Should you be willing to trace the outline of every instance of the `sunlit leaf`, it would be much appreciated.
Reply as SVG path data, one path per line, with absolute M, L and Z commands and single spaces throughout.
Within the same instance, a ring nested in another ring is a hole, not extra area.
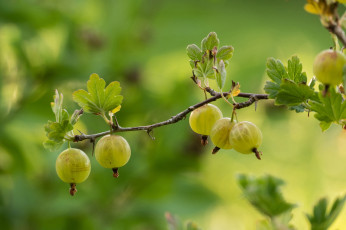
M 85 112 L 97 114 L 106 114 L 107 112 L 112 110 L 121 104 L 123 96 L 119 95 L 121 91 L 120 83 L 116 81 L 112 82 L 105 88 L 106 82 L 96 74 L 92 74 L 87 82 L 87 86 L 88 92 L 84 90 L 78 90 L 73 93 L 73 99 L 78 105 L 82 107 Z

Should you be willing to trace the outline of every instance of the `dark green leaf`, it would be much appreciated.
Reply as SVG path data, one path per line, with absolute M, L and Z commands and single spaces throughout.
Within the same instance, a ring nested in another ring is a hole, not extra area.
M 278 105 L 282 105 L 295 106 L 307 101 L 308 99 L 317 100 L 318 100 L 318 96 L 317 95 L 310 87 L 305 84 L 296 84 L 295 82 L 288 80 L 284 79 L 280 85 L 280 89 L 276 97 L 275 103 Z
M 320 199 L 318 203 L 314 206 L 313 213 L 313 215 L 311 215 L 307 214 L 307 217 L 310 222 L 312 230 L 325 230 L 329 228 L 335 220 L 340 213 L 346 200 L 346 196 L 342 197 L 344 198 L 337 198 L 334 202 L 329 212 L 327 210 L 328 203 L 326 198 L 324 198 Z
M 233 55 L 234 48 L 231 46 L 224 46 L 220 48 L 217 53 L 216 56 L 219 59 L 226 60 L 230 59 Z
M 289 106 L 288 108 L 289 110 L 293 110 L 297 113 L 300 113 L 305 111 L 306 107 L 302 104 L 294 106 Z
M 201 61 L 202 57 L 202 52 L 200 48 L 197 45 L 193 44 L 192 44 L 187 46 L 187 55 L 192 59 L 190 60 L 197 61 Z
M 280 188 L 284 183 L 282 180 L 271 176 L 265 176 L 257 178 L 246 176 L 248 175 L 240 174 L 237 179 L 239 183 L 244 195 L 252 205 L 262 213 L 272 218 L 279 215 L 291 210 L 296 206 L 285 201 L 281 193 Z
M 341 94 L 336 92 L 335 87 L 330 87 L 326 96 L 325 95 L 324 97 L 322 92 L 319 93 L 319 102 L 317 101 L 310 101 L 309 103 L 311 106 L 311 110 L 317 113 L 313 116 L 315 116 L 315 118 L 321 122 L 323 122 L 323 123 L 319 125 L 321 126 L 322 130 L 324 130 L 330 126 L 331 125 L 329 124 L 334 122 L 338 124 L 342 125 L 344 121 L 342 120 L 346 119 L 346 101 L 343 101 L 342 96 Z M 323 91 L 323 86 L 320 86 L 320 91 Z
M 84 90 L 78 90 L 73 93 L 73 100 L 81 106 L 85 112 L 97 114 L 104 114 L 120 105 L 122 101 L 123 97 L 119 95 L 121 91 L 120 83 L 116 81 L 112 82 L 105 88 L 105 81 L 96 74 L 92 74 L 89 79 L 87 83 L 88 92 Z

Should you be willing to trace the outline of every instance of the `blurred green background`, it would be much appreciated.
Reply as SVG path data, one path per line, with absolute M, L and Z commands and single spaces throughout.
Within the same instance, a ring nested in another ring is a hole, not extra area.
M 185 49 L 188 44 L 199 43 L 211 30 L 217 32 L 222 45 L 233 45 L 235 52 L 229 67 L 226 88 L 230 86 L 232 80 L 240 82 L 242 92 L 262 93 L 265 80 L 265 64 L 268 57 L 279 58 L 286 62 L 292 55 L 299 55 L 309 78 L 312 78 L 312 61 L 318 52 L 333 45 L 330 36 L 322 27 L 317 16 L 310 15 L 303 10 L 304 1 L 294 0 L 231 0 L 188 1 L 132 0 L 127 1 L 95 0 L 58 1 L 28 0 L 1 0 L 0 5 L 0 229 L 81 229 L 119 229 L 146 230 L 166 229 L 164 212 L 170 212 L 184 220 L 194 220 L 204 229 L 221 230 L 235 229 L 240 230 L 255 229 L 256 220 L 264 218 L 243 198 L 234 177 L 238 172 L 256 175 L 270 174 L 283 179 L 287 184 L 283 189 L 288 201 L 300 205 L 294 211 L 293 223 L 299 229 L 307 229 L 309 225 L 303 213 L 312 212 L 312 206 L 322 195 L 331 199 L 346 192 L 346 132 L 335 126 L 322 134 L 317 121 L 313 117 L 288 111 L 284 108 L 274 107 L 272 101 L 259 101 L 256 113 L 253 106 L 238 111 L 238 120 L 250 120 L 261 128 L 264 138 L 262 146 L 263 158 L 260 162 L 254 156 L 239 154 L 232 150 L 221 150 L 217 155 L 211 155 L 212 144 L 201 148 L 199 137 L 190 130 L 187 119 L 176 124 L 154 129 L 155 142 L 144 132 L 122 133 L 132 147 L 131 161 L 120 170 L 120 178 L 114 179 L 111 172 L 103 168 L 91 157 L 92 171 L 87 181 L 78 186 L 78 192 L 74 198 L 68 194 L 68 185 L 59 180 L 55 171 L 55 161 L 60 151 L 50 152 L 43 148 L 42 143 L 45 139 L 44 124 L 54 118 L 50 105 L 55 88 L 64 94 L 64 104 L 70 112 L 79 107 L 72 101 L 72 91 L 85 87 L 90 74 L 96 72 L 108 83 L 115 80 L 121 83 L 124 99 L 121 111 L 116 115 L 122 127 L 144 125 L 165 120 L 204 98 L 203 94 L 190 79 L 191 71 Z M 109 129 L 101 118 L 85 113 L 78 124 L 79 129 L 91 134 Z M 346 208 L 331 228 L 343 230 L 346 225 Z M 231 115 L 231 108 L 220 99 L 215 104 L 221 108 L 225 116 Z M 72 146 L 82 149 L 91 156 L 91 144 L 85 141 Z

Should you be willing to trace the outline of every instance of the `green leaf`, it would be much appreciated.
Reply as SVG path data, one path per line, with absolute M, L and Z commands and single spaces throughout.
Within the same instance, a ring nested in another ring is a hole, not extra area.
M 326 198 L 321 198 L 318 202 L 314 207 L 313 211 L 313 215 L 311 215 L 307 214 L 307 217 L 310 222 L 312 230 L 325 230 L 329 228 L 335 220 L 340 213 L 346 200 L 346 196 L 345 196 L 341 198 L 337 198 L 334 202 L 329 212 L 327 210 L 328 203 Z
M 63 111 L 62 107 L 63 101 L 63 93 L 59 94 L 58 90 L 55 90 L 55 95 L 53 97 L 53 102 L 51 102 L 51 106 L 52 110 L 55 115 L 56 119 L 56 122 L 61 122 L 63 120 Z M 64 114 L 65 117 L 67 115 L 65 114 Z
M 289 109 L 298 112 L 296 113 L 307 111 L 308 109 L 306 103 L 310 100 L 320 101 L 317 94 L 314 90 L 315 79 L 312 79 L 308 87 L 306 84 L 307 78 L 305 72 L 301 72 L 303 68 L 298 57 L 294 56 L 288 60 L 287 69 L 282 62 L 273 58 L 269 58 L 267 61 L 267 70 L 266 70 L 268 77 L 273 81 L 267 81 L 264 87 L 265 92 L 269 94 L 269 98 L 275 99 L 275 105 L 286 105 Z
M 287 79 L 289 78 L 285 68 L 283 64 L 280 60 L 276 60 L 273 58 L 269 58 L 267 61 L 267 73 L 268 77 L 276 83 L 279 84 L 281 83 L 281 79 Z
M 289 211 L 295 207 L 295 205 L 290 203 L 286 202 L 281 193 L 280 188 L 284 183 L 282 180 L 271 176 L 270 175 L 257 178 L 247 176 L 247 175 L 242 174 L 238 175 L 237 179 L 240 186 L 246 199 L 258 210 L 262 213 L 272 218 L 279 215 Z
M 224 86 L 226 79 L 226 74 L 227 74 L 226 72 L 225 65 L 222 59 L 219 63 L 218 72 L 216 75 L 216 77 L 217 85 L 221 91 Z
M 330 87 L 326 96 L 323 96 L 323 87 L 321 84 L 320 88 L 319 101 L 310 101 L 311 110 L 317 113 L 313 116 L 322 123 L 320 125 L 323 131 L 329 128 L 330 124 L 333 123 L 343 125 L 346 118 L 346 99 L 344 102 L 341 94 L 336 92 L 335 87 Z
M 74 124 L 76 124 L 80 117 L 83 113 L 83 109 L 79 110 L 75 110 L 73 114 L 72 114 L 70 119 L 70 123 L 73 127 Z
M 46 140 L 43 144 L 44 148 L 49 149 L 47 150 L 53 151 L 57 150 L 62 146 L 64 142 L 62 141 L 58 142 L 50 140 Z
M 305 73 L 302 72 L 302 64 L 301 64 L 299 59 L 297 56 L 293 56 L 289 61 L 288 59 L 288 66 L 287 71 L 289 78 L 293 81 L 297 83 L 305 83 L 307 82 L 307 78 Z
M 210 32 L 207 37 L 203 39 L 201 44 L 202 50 L 202 52 L 205 52 L 207 50 L 211 50 L 215 47 L 218 47 L 219 45 L 219 39 L 217 38 L 217 34 L 214 32 Z
M 289 110 L 293 110 L 297 113 L 300 113 L 305 111 L 306 107 L 302 104 L 294 106 L 289 106 L 288 108 Z
M 276 97 L 275 103 L 278 105 L 296 106 L 302 103 L 302 102 L 306 102 L 309 99 L 318 100 L 318 97 L 316 93 L 308 86 L 302 83 L 298 84 L 292 81 L 284 79 L 280 85 L 280 89 Z
M 224 46 L 222 47 L 218 50 L 218 51 L 216 55 L 216 58 L 224 60 L 226 60 L 230 59 L 233 55 L 234 48 L 231 46 Z
M 265 92 L 268 94 L 269 94 L 269 98 L 274 99 L 275 99 L 280 89 L 280 84 L 274 82 L 268 81 L 266 81 L 266 85 L 264 87 Z
M 54 141 L 59 142 L 63 141 L 66 133 L 72 130 L 73 130 L 73 126 L 69 123 L 69 120 L 65 120 L 61 123 L 60 123 L 49 121 L 48 122 L 45 126 L 46 135 L 50 140 Z
M 192 44 L 187 46 L 187 54 L 190 58 L 191 60 L 196 61 L 201 61 L 202 57 L 202 52 L 200 48 L 197 45 L 193 44 Z
M 78 105 L 82 107 L 85 112 L 97 114 L 105 114 L 120 105 L 124 96 L 119 95 L 121 91 L 120 83 L 116 81 L 112 82 L 105 88 L 105 81 L 96 74 L 91 74 L 90 78 L 87 83 L 88 92 L 84 90 L 78 90 L 73 93 L 73 99 Z

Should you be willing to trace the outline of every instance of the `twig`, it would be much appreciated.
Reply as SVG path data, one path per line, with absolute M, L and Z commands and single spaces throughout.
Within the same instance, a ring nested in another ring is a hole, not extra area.
M 138 131 L 143 130 L 149 132 L 155 128 L 175 123 L 185 118 L 187 114 L 200 107 L 204 105 L 217 100 L 221 98 L 221 94 L 207 87 L 206 91 L 214 97 L 212 97 L 207 99 L 201 102 L 189 107 L 188 108 L 167 120 L 157 123 L 145 126 L 131 127 L 122 127 L 118 124 L 117 126 L 113 126 L 113 132 L 121 132 Z M 247 102 L 240 103 L 235 105 L 238 109 L 246 107 L 258 100 L 264 99 L 268 99 L 268 95 L 266 94 L 239 93 L 237 96 L 238 97 L 250 98 Z M 76 135 L 74 137 L 74 142 L 82 141 L 88 139 L 93 139 L 110 134 L 110 131 L 109 131 L 88 135 L 84 134 Z M 223 92 L 223 96 L 228 96 L 231 92 Z

